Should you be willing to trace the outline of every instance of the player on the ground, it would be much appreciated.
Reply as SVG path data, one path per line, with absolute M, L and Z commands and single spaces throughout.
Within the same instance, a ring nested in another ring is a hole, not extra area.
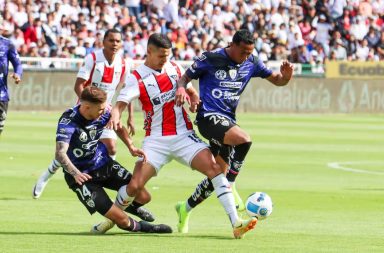
M 14 80 L 16 85 L 21 82 L 22 70 L 22 66 L 20 61 L 19 56 L 15 48 L 15 47 L 9 39 L 4 37 L 0 35 L 0 135 L 2 133 L 7 115 L 8 107 L 9 99 L 10 101 L 7 82 L 9 67 L 9 62 L 11 62 L 14 70 L 14 72 L 11 76 Z M 1 31 L 4 28 L 0 27 L 0 28 Z
M 164 233 L 171 233 L 172 229 L 166 225 L 153 225 L 144 221 L 138 222 L 131 218 L 119 208 L 113 204 L 104 188 L 106 188 L 118 191 L 122 187 L 126 187 L 133 175 L 109 156 L 106 146 L 100 140 L 104 128 L 108 122 L 111 116 L 111 107 L 106 103 L 107 95 L 103 90 L 93 86 L 88 86 L 82 92 L 80 98 L 80 104 L 64 112 L 59 120 L 56 135 L 56 146 L 55 159 L 60 162 L 63 168 L 65 180 L 70 188 L 76 193 L 79 199 L 91 214 L 97 212 L 111 220 L 115 223 L 122 229 L 133 232 Z M 120 128 L 117 132 L 119 137 L 127 147 L 133 156 L 141 156 L 145 160 L 145 154 L 141 149 L 135 148 L 129 137 L 128 132 L 126 128 Z M 141 203 L 146 203 L 150 201 L 150 194 L 144 189 L 137 194 L 137 201 Z M 95 228 L 91 231 L 94 233 L 102 233 Z
M 217 162 L 221 166 L 223 171 L 227 171 L 227 178 L 232 187 L 238 208 L 241 212 L 245 207 L 235 187 L 235 180 L 244 162 L 246 156 L 252 144 L 250 136 L 236 124 L 236 109 L 241 95 L 252 77 L 262 77 L 277 86 L 286 85 L 292 77 L 293 65 L 287 61 L 283 61 L 280 67 L 280 72 L 274 72 L 269 69 L 252 53 L 254 49 L 254 40 L 252 34 L 246 30 L 239 30 L 234 35 L 229 47 L 221 48 L 211 52 L 205 52 L 201 57 L 197 59 L 179 80 L 176 95 L 176 105 L 182 105 L 187 97 L 185 86 L 193 79 L 199 79 L 200 104 L 197 111 L 196 121 L 199 131 L 208 141 Z M 179 216 L 178 231 L 187 234 L 190 211 L 210 195 L 214 188 L 211 181 L 207 178 L 199 183 L 195 191 L 186 201 L 177 203 L 176 210 Z M 194 103 L 199 103 L 198 98 Z
M 220 202 L 228 214 L 232 225 L 235 238 L 242 238 L 245 233 L 256 226 L 257 219 L 242 220 L 238 217 L 233 196 L 228 182 L 219 165 L 217 165 L 208 147 L 195 133 L 191 122 L 184 108 L 175 105 L 175 94 L 178 80 L 181 76 L 183 71 L 180 66 L 168 60 L 172 47 L 170 40 L 164 35 L 155 33 L 148 38 L 147 57 L 144 64 L 140 66 L 127 79 L 118 97 L 112 113 L 111 124 L 116 130 L 121 126 L 120 117 L 127 104 L 138 98 L 141 102 L 145 117 L 144 124 L 146 132 L 142 147 L 147 157 L 147 162 L 143 163 L 142 158 L 137 162 L 133 173 L 132 179 L 127 188 L 120 189 L 115 203 L 123 208 L 131 202 L 144 187 L 148 180 L 157 175 L 163 166 L 174 159 L 199 171 L 211 179 L 215 191 Z M 192 86 L 189 91 L 193 98 L 198 96 Z
M 74 89 L 79 98 L 83 89 L 90 85 L 98 87 L 107 92 L 107 102 L 111 105 L 113 97 L 118 86 L 124 83 L 126 73 L 130 73 L 129 64 L 123 57 L 120 50 L 122 46 L 122 36 L 119 30 L 115 29 L 110 29 L 105 32 L 103 43 L 103 49 L 98 50 L 86 56 L 83 65 L 79 70 Z M 33 189 L 33 197 L 36 199 L 40 197 L 49 180 L 56 172 L 60 167 L 60 163 L 54 159 L 48 167 L 48 168 L 38 179 Z M 115 160 L 116 148 L 116 135 L 114 131 L 110 129 L 105 129 L 100 139 L 106 145 L 109 155 Z M 138 203 L 134 203 L 130 207 L 132 214 L 137 215 L 141 218 L 150 221 L 154 221 L 152 215 L 143 208 L 139 208 Z M 130 103 L 129 108 L 128 125 L 132 135 L 135 131 L 133 123 L 133 107 Z

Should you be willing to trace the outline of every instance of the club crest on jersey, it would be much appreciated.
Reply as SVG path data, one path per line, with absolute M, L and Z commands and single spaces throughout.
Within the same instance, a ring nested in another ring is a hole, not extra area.
M 88 138 L 86 132 L 81 132 L 80 137 L 79 135 L 79 140 L 83 142 L 86 142 Z
M 90 136 L 92 140 L 94 140 L 97 133 L 97 130 L 91 130 L 89 133 Z
M 223 80 L 225 79 L 227 75 L 225 71 L 223 70 L 217 70 L 215 73 L 215 77 L 219 80 Z
M 236 77 L 237 75 L 237 69 L 230 69 L 229 71 L 229 75 L 233 81 Z

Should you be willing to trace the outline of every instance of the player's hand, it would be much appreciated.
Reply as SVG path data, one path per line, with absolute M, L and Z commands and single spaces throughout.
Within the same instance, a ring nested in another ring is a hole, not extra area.
M 122 124 L 120 120 L 120 116 L 113 110 L 112 109 L 111 116 L 111 117 L 109 121 L 106 126 L 106 128 L 111 129 L 116 131 L 122 128 Z
M 185 102 L 186 100 L 189 104 L 190 103 L 189 98 L 189 96 L 188 96 L 185 88 L 183 87 L 178 87 L 176 93 L 175 98 L 175 102 L 177 106 L 182 106 Z
M 293 72 L 294 67 L 293 64 L 292 64 L 286 60 L 284 60 L 281 65 L 280 67 L 280 71 L 283 78 L 283 79 L 288 81 L 292 78 Z
M 189 102 L 189 110 L 193 113 L 195 113 L 196 112 L 201 101 L 200 100 L 199 96 L 196 94 L 192 94 L 194 95 L 190 95 L 189 98 L 190 98 L 188 102 Z
M 143 158 L 143 162 L 146 163 L 147 159 L 145 152 L 141 149 L 134 147 L 133 147 L 129 149 L 132 156 L 136 157 L 140 157 Z
M 127 121 L 127 125 L 128 131 L 129 136 L 131 136 L 135 135 L 135 128 L 133 118 L 129 117 Z
M 70 174 L 74 177 L 74 178 L 77 184 L 81 185 L 85 182 L 93 178 L 89 175 L 90 174 L 80 172 L 73 175 L 73 173 Z
M 19 84 L 21 81 L 21 80 L 20 76 L 15 73 L 14 73 L 10 76 L 14 79 L 15 83 L 15 84 Z

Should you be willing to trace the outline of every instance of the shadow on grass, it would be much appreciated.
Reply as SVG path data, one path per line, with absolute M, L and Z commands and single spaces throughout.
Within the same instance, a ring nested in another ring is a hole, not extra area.
M 128 236 L 133 237 L 137 236 L 144 237 L 175 237 L 189 239 L 187 238 L 200 239 L 207 239 L 212 240 L 210 239 L 223 240 L 233 240 L 233 238 L 229 236 L 209 235 L 199 234 L 201 235 L 193 234 L 187 234 L 189 235 L 176 233 L 168 234 L 143 233 L 128 233 L 130 232 L 125 233 L 123 232 L 109 233 L 102 235 L 94 235 L 87 232 L 48 232 L 50 231 L 44 232 L 21 231 L 0 231 L 0 235 L 24 236 L 27 235 L 49 235 L 72 236 L 84 236 L 99 237 L 122 236 Z

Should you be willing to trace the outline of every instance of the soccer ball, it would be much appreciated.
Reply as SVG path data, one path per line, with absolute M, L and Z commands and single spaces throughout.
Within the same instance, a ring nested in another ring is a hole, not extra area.
M 247 214 L 252 217 L 256 217 L 260 220 L 266 219 L 272 212 L 273 208 L 272 198 L 271 200 L 270 196 L 263 192 L 256 192 L 252 194 L 248 197 L 248 198 L 245 205 Z

